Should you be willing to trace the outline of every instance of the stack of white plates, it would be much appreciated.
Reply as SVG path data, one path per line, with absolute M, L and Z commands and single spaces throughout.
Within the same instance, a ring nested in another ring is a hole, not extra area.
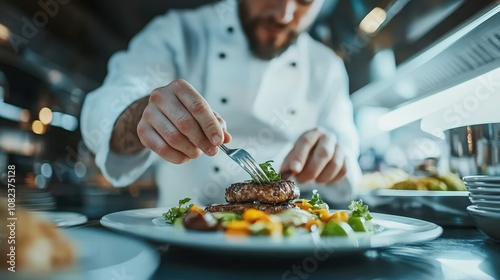
M 463 180 L 469 192 L 469 198 L 473 205 L 467 207 L 467 210 L 473 219 L 478 228 L 491 238 L 499 242 L 500 242 L 500 176 L 465 176 Z

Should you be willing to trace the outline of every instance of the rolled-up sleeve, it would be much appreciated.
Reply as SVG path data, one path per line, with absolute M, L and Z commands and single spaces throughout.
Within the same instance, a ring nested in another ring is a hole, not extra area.
M 137 100 L 149 94 L 153 89 L 166 85 L 175 79 L 177 66 L 175 59 L 179 47 L 172 44 L 175 40 L 175 31 L 179 22 L 175 14 L 167 14 L 154 20 L 132 40 L 127 51 L 117 52 L 110 60 L 108 66 L 108 74 L 102 86 L 87 95 L 81 112 L 81 130 L 84 142 L 89 149 L 95 154 L 95 162 L 107 180 L 115 186 L 126 186 L 138 179 L 155 160 L 156 155 L 147 149 L 135 155 L 121 155 L 110 151 L 110 141 L 113 127 L 117 119 L 127 107 Z

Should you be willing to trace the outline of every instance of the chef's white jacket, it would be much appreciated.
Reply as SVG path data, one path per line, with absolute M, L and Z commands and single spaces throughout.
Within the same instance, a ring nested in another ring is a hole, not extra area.
M 128 50 L 119 52 L 110 59 L 107 78 L 101 87 L 87 95 L 81 114 L 81 128 L 84 142 L 96 156 L 96 163 L 108 180 L 117 187 L 128 185 L 140 177 L 147 168 L 156 162 L 156 179 L 160 189 L 159 206 L 175 205 L 180 198 L 191 197 L 199 204 L 224 203 L 224 191 L 231 183 L 251 179 L 248 175 L 221 151 L 214 157 L 202 156 L 185 164 L 175 165 L 165 161 L 148 149 L 134 156 L 117 155 L 110 150 L 109 143 L 113 125 L 124 109 L 136 100 L 148 94 L 155 88 L 166 85 L 174 79 L 184 79 L 192 85 L 226 121 L 234 140 L 227 146 L 245 148 L 260 162 L 274 160 L 274 168 L 279 170 L 283 160 L 301 134 L 315 127 L 320 127 L 335 134 L 347 158 L 348 170 L 346 178 L 336 186 L 325 186 L 311 185 L 301 186 L 302 190 L 318 188 L 323 197 L 331 201 L 343 203 L 351 199 L 353 187 L 360 171 L 357 161 L 358 151 L 358 141 L 348 89 L 348 79 L 342 60 L 329 49 L 305 33 L 299 36 L 296 42 L 281 55 L 267 62 L 253 57 L 239 22 L 236 1 L 232 0 L 204 6 L 195 10 L 171 11 L 155 19 L 131 41 Z

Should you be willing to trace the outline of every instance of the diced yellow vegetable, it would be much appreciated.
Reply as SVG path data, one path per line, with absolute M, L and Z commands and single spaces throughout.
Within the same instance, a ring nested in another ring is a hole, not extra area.
M 316 209 L 318 210 L 313 210 L 311 211 L 315 214 L 319 214 L 321 221 L 326 222 L 330 219 L 330 215 L 328 210 L 326 209 Z
M 250 227 L 249 229 L 250 224 L 246 221 L 234 220 L 223 224 L 224 229 L 225 227 L 225 232 L 226 234 L 235 235 L 246 235 L 250 234 Z
M 306 210 L 307 211 L 311 209 L 312 207 L 312 206 L 306 199 L 302 199 L 302 201 L 299 201 L 295 203 L 295 205 L 303 210 Z
M 331 215 L 330 219 L 336 220 L 344 222 L 348 222 L 349 217 L 347 211 L 343 210 L 339 210 L 341 211 L 337 211 Z
M 248 229 L 226 229 L 225 232 L 225 234 L 230 235 L 248 235 L 250 234 L 250 230 Z
M 248 209 L 243 212 L 243 220 L 249 222 L 249 223 L 253 223 L 257 221 L 261 221 L 268 222 L 270 221 L 269 215 L 266 212 L 259 210 L 251 208 Z

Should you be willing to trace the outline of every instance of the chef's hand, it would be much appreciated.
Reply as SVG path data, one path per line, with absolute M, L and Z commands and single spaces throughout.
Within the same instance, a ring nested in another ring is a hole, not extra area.
M 318 128 L 306 132 L 299 137 L 293 148 L 286 157 L 280 170 L 285 180 L 293 175 L 298 183 L 305 183 L 310 181 L 314 181 L 318 183 L 333 184 L 344 178 L 346 173 L 346 163 L 344 154 L 337 143 L 336 136 L 328 133 Z
M 150 94 L 148 103 L 137 126 L 137 134 L 142 144 L 156 153 L 169 162 L 180 164 L 200 156 L 202 152 L 213 157 L 218 151 L 218 146 L 231 140 L 231 136 L 226 130 L 226 123 L 217 113 L 213 111 L 207 102 L 190 84 L 183 80 L 176 80 L 164 87 L 157 88 Z

